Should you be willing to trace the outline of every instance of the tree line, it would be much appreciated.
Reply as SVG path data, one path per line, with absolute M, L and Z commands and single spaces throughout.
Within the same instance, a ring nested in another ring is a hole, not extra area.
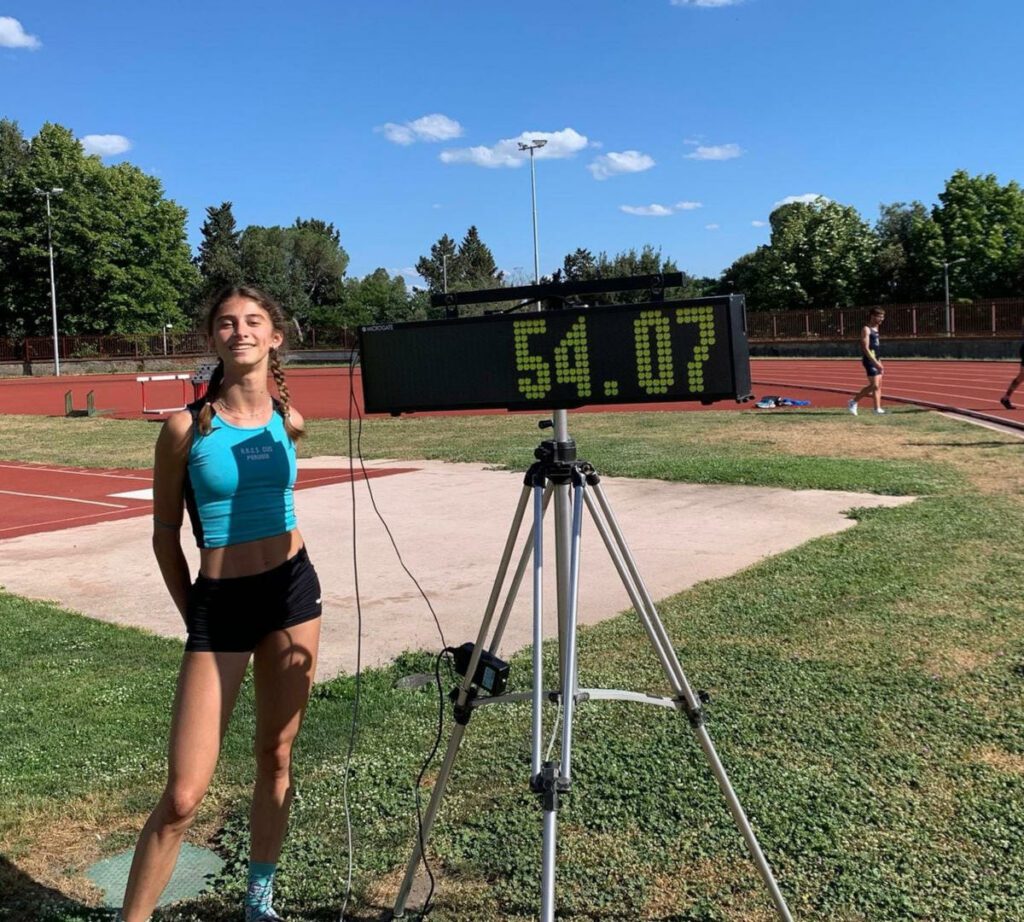
M 444 233 L 414 265 L 426 287 L 409 289 L 403 276 L 380 268 L 360 278 L 347 275 L 349 258 L 335 224 L 314 217 L 298 218 L 289 226 L 237 226 L 230 201 L 207 207 L 198 252 L 193 256 L 186 239 L 186 210 L 166 197 L 161 182 L 128 162 L 105 166 L 98 156 L 87 156 L 69 129 L 48 122 L 29 140 L 14 121 L 0 118 L 0 336 L 48 335 L 50 322 L 46 203 L 41 191 L 60 188 L 51 198 L 61 332 L 68 333 L 152 333 L 171 323 L 179 330 L 194 327 L 210 294 L 229 282 L 259 285 L 281 301 L 301 327 L 325 328 L 440 316 L 443 309 L 430 307 L 430 294 L 523 283 L 507 279 L 474 225 L 458 241 Z M 683 285 L 666 294 L 683 297 L 744 292 L 750 310 L 834 307 L 942 299 L 946 267 L 954 296 L 961 300 L 1024 294 L 1024 193 L 1016 181 L 1001 185 L 995 176 L 954 172 L 932 207 L 917 202 L 883 205 L 873 226 L 852 207 L 825 199 L 783 204 L 770 214 L 770 242 L 740 257 L 716 279 L 683 273 Z M 575 281 L 680 271 L 675 261 L 648 244 L 613 255 L 577 247 L 547 281 Z M 589 303 L 637 301 L 643 292 L 588 298 Z
M 745 292 L 750 309 L 847 307 L 861 304 L 918 302 L 944 299 L 947 270 L 951 294 L 957 300 L 1024 295 L 1024 192 L 1015 180 L 1002 186 L 994 175 L 971 176 L 960 169 L 949 178 L 931 209 L 919 201 L 881 205 L 879 218 L 872 228 L 853 207 L 824 199 L 782 205 L 770 214 L 771 242 L 737 259 L 723 274 L 717 290 Z

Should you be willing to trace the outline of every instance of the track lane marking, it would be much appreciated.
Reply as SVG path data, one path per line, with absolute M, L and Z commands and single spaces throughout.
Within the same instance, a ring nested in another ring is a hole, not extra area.
M 95 505 L 118 509 L 127 509 L 132 507 L 122 504 L 116 504 L 105 502 L 44 494 L 30 493 L 6 490 L 0 490 L 0 494 L 33 498 L 46 499 L 65 502 L 70 502 Z
M 104 477 L 112 479 L 121 479 L 150 481 L 151 477 L 110 473 L 106 473 L 99 471 L 87 471 L 64 468 L 42 467 L 30 463 L 16 464 L 0 462 L 0 468 L 6 468 L 14 470 L 45 473 L 55 473 L 85 476 Z

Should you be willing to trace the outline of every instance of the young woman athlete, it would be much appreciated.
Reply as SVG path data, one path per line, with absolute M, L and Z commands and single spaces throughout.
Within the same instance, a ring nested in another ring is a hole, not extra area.
M 270 922 L 281 918 L 272 908 L 273 878 L 286 827 L 292 794 L 291 751 L 304 714 L 316 666 L 320 630 L 321 590 L 294 519 L 293 496 L 296 466 L 295 441 L 303 434 L 303 419 L 291 404 L 278 353 L 286 339 L 286 319 L 281 309 L 268 295 L 252 287 L 231 287 L 214 299 L 206 324 L 220 360 L 204 399 L 166 420 L 155 450 L 153 547 L 163 579 L 187 626 L 187 639 L 173 708 L 166 788 L 138 838 L 122 911 L 123 922 L 142 922 L 149 917 L 173 871 L 184 834 L 192 822 L 213 775 L 221 742 L 249 661 L 253 661 L 256 710 L 256 778 L 252 801 L 249 885 L 245 905 L 245 922 Z M 201 553 L 199 572 L 193 584 L 179 540 L 185 506 Z M 273 399 L 268 390 L 268 373 L 275 378 L 280 399 Z
M 881 384 L 884 369 L 879 359 L 880 345 L 879 327 L 885 317 L 885 311 L 879 308 L 875 308 L 870 311 L 868 321 L 861 331 L 861 360 L 868 377 L 868 383 L 848 401 L 847 406 L 850 413 L 857 416 L 859 399 L 869 396 L 873 397 L 875 414 L 882 414 L 886 412 L 881 405 Z

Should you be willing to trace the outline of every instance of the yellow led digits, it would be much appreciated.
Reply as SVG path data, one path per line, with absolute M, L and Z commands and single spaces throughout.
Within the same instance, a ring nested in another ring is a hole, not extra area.
M 660 310 L 644 310 L 634 322 L 634 334 L 636 355 L 638 384 L 648 395 L 665 394 L 675 383 L 669 318 Z M 652 337 L 654 344 L 654 354 L 652 358 Z
M 560 384 L 575 384 L 580 398 L 591 397 L 591 382 L 585 316 L 579 316 L 554 352 L 556 381 Z M 571 350 L 574 362 L 570 363 L 569 354 Z
M 545 318 L 534 319 L 517 321 L 513 324 L 516 365 L 516 369 L 521 372 L 533 372 L 535 377 L 519 377 L 517 383 L 523 397 L 529 399 L 544 399 L 551 389 L 551 376 L 549 363 L 539 356 L 530 354 L 528 336 L 546 333 L 547 325 Z
M 700 393 L 705 387 L 703 368 L 710 355 L 710 347 L 716 344 L 713 311 L 711 305 L 678 309 L 676 313 L 677 322 L 681 324 L 697 324 L 699 333 L 698 341 L 694 348 L 693 358 L 687 365 L 688 385 L 691 391 Z

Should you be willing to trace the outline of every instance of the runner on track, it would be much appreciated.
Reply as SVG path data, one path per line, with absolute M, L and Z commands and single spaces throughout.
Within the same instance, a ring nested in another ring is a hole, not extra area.
M 880 345 L 879 325 L 884 321 L 885 313 L 881 308 L 874 308 L 870 311 L 867 324 L 862 328 L 860 342 L 862 354 L 861 361 L 868 377 L 868 383 L 848 401 L 847 406 L 850 414 L 858 415 L 858 401 L 864 397 L 872 396 L 874 403 L 874 413 L 880 415 L 886 412 L 881 405 L 881 384 L 884 369 L 879 359 Z
M 1017 375 L 1010 383 L 1004 395 L 1000 398 L 1000 402 L 1003 407 L 1008 410 L 1017 409 L 1011 400 L 1014 391 L 1024 382 L 1024 330 L 1022 330 L 1022 343 L 1020 349 L 1020 358 L 1021 364 Z
M 193 821 L 213 775 L 221 742 L 249 661 L 253 660 L 256 712 L 256 778 L 252 801 L 249 881 L 245 905 L 245 922 L 268 922 L 282 918 L 272 909 L 273 879 L 292 801 L 291 750 L 303 717 L 315 671 L 320 633 L 321 589 L 295 521 L 292 493 L 296 475 L 295 441 L 303 435 L 303 419 L 291 404 L 278 352 L 286 340 L 286 318 L 281 308 L 266 294 L 250 286 L 225 289 L 213 303 L 205 324 L 220 360 L 205 397 L 167 420 L 156 443 L 154 478 L 154 551 L 165 583 L 184 620 L 188 634 L 177 687 L 170 734 L 168 779 L 164 792 L 141 832 L 129 877 L 121 919 L 132 922 L 148 919 L 173 872 L 184 834 Z M 179 540 L 185 505 L 200 549 L 200 571 L 193 584 Z M 268 372 L 275 378 L 280 399 L 272 399 L 267 386 Z

